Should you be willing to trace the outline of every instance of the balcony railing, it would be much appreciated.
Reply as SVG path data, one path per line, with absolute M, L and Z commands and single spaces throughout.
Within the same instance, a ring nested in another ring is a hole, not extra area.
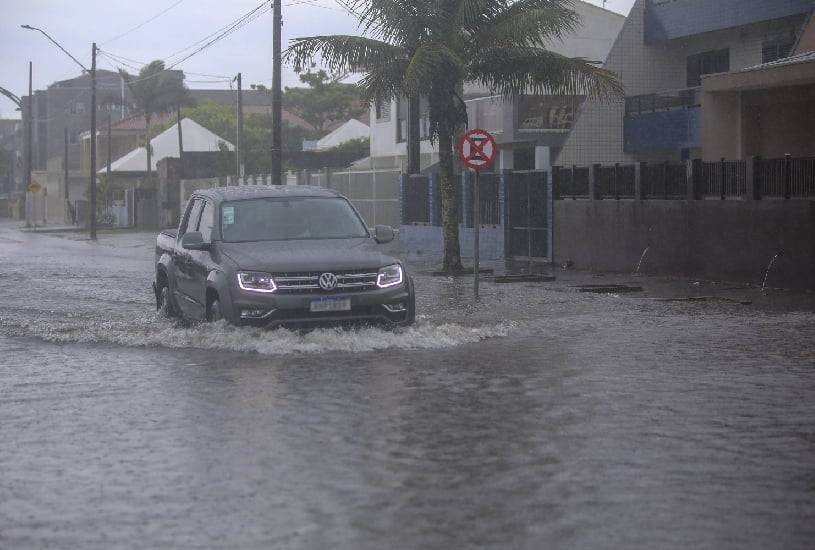
M 636 115 L 648 113 L 660 112 L 699 107 L 701 104 L 701 87 L 676 90 L 672 90 L 655 93 L 627 97 L 625 101 L 626 109 L 626 115 Z

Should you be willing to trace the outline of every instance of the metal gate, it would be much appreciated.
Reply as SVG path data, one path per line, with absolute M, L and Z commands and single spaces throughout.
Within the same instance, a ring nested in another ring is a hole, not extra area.
M 552 202 L 551 185 L 546 171 L 514 171 L 509 176 L 507 183 L 508 222 L 507 227 L 507 256 L 514 259 L 539 260 L 551 261 L 553 244 L 552 239 Z

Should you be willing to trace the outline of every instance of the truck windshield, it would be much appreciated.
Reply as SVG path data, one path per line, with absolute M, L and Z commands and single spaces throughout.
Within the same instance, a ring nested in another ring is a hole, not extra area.
M 267 241 L 272 240 L 300 240 L 365 238 L 369 236 L 367 229 L 360 217 L 345 199 L 330 197 L 296 197 L 292 198 L 272 198 L 252 199 L 226 202 L 221 205 L 221 229 L 223 242 Z

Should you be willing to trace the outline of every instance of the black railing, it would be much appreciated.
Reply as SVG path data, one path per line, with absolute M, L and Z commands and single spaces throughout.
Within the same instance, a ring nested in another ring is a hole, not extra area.
M 724 199 L 731 197 L 741 197 L 746 194 L 747 174 L 745 161 L 727 161 L 723 159 L 721 161 L 715 162 L 702 162 L 702 177 L 705 184 L 704 188 L 705 194 L 709 197 L 717 197 Z
M 770 159 L 753 158 L 747 161 L 722 160 L 711 162 L 697 160 L 681 163 L 675 162 L 603 165 L 561 167 L 553 166 L 553 178 L 555 198 L 559 200 L 568 199 L 628 199 L 632 198 L 660 200 L 717 199 L 815 199 L 815 158 L 794 158 L 789 157 Z
M 500 213 L 499 188 L 499 175 L 494 173 L 486 173 L 479 176 L 479 217 L 481 225 L 497 225 L 501 224 Z
M 552 175 L 555 199 L 568 199 L 589 198 L 590 168 L 574 166 L 568 167 L 553 167 Z
M 428 224 L 431 222 L 430 215 L 430 206 L 429 202 L 430 182 L 428 176 L 414 176 L 407 177 L 404 183 L 404 198 L 405 202 L 404 207 L 405 218 L 404 222 L 407 224 Z
M 815 197 L 815 158 L 796 158 L 787 157 L 778 159 L 761 159 L 755 168 L 759 182 L 760 196 L 771 198 L 810 198 Z
M 601 198 L 610 198 L 614 199 L 629 198 L 635 198 L 636 168 L 634 165 L 624 165 L 616 164 L 611 166 L 601 166 L 597 168 L 596 183 L 596 194 Z
M 637 115 L 641 114 L 692 108 L 701 106 L 701 94 L 699 88 L 690 88 L 688 89 L 670 91 L 626 97 L 625 101 L 626 115 Z
M 667 200 L 674 199 L 685 199 L 687 195 L 687 167 L 685 163 L 670 163 L 666 162 L 658 164 L 642 164 L 641 182 L 642 188 L 642 198 Z

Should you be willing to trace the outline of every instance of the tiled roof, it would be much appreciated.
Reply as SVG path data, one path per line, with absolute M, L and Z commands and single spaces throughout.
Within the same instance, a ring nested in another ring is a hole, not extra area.
M 769 69 L 779 67 L 801 64 L 804 63 L 815 62 L 815 52 L 809 52 L 800 54 L 753 66 L 743 69 L 739 72 L 746 72 Z
M 132 115 L 112 124 L 111 127 L 114 130 L 146 130 L 146 121 L 144 115 L 140 114 Z M 162 114 L 158 115 L 154 115 L 151 119 L 151 126 L 162 124 L 170 120 L 175 118 L 175 114 Z

